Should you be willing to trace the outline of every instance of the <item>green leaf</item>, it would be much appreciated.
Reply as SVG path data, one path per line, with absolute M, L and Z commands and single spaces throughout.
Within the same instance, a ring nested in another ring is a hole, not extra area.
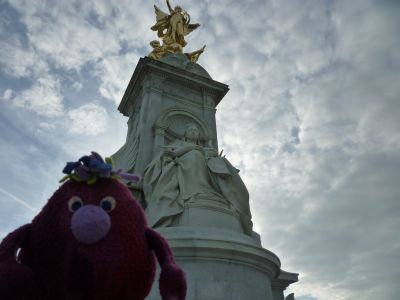
M 110 157 L 105 157 L 105 161 L 106 163 L 112 165 L 110 166 L 114 166 L 114 162 L 112 158 Z
M 111 175 L 111 179 L 118 180 L 122 178 L 118 175 L 116 174 L 112 174 L 114 175 Z
M 82 182 L 83 181 L 78 175 L 74 174 L 71 175 L 71 179 L 72 179 L 78 182 Z
M 71 178 L 71 176 L 69 175 L 65 175 L 60 181 L 59 179 L 59 183 L 62 183 L 66 181 L 66 180 Z
M 92 184 L 96 183 L 97 179 L 97 175 L 93 174 L 92 174 L 90 178 L 87 182 L 87 184 Z

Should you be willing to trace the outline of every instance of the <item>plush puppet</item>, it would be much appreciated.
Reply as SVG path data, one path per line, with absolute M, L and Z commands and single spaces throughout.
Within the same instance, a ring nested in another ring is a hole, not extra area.
M 23 226 L 8 235 L 0 245 L 0 299 L 9 300 L 142 300 L 149 294 L 155 275 L 155 255 L 161 267 L 159 283 L 160 294 L 163 300 L 184 300 L 186 292 L 185 274 L 174 261 L 172 253 L 166 241 L 156 232 L 147 226 L 144 212 L 134 199 L 130 191 L 118 178 L 128 175 L 113 171 L 109 160 L 104 161 L 96 152 L 91 155 L 83 157 L 77 162 L 67 164 L 64 170 L 67 180 L 53 195 L 40 213 L 33 219 L 32 223 Z

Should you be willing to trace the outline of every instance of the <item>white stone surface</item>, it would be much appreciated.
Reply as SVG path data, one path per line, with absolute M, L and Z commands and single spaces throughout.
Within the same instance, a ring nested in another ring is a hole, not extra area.
M 182 227 L 161 228 L 159 232 L 168 239 L 173 250 L 176 259 L 186 272 L 188 283 L 187 300 L 231 300 L 254 299 L 274 300 L 271 285 L 271 279 L 278 276 L 280 269 L 280 262 L 277 256 L 271 252 L 262 248 L 257 239 L 243 234 L 239 234 L 233 231 L 213 228 L 195 227 L 188 228 Z M 157 285 L 154 285 L 152 292 L 147 299 L 155 300 L 160 298 Z

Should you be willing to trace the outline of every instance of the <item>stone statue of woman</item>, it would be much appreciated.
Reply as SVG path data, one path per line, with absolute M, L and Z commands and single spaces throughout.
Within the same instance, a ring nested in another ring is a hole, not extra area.
M 148 165 L 144 173 L 143 184 L 145 199 L 147 205 L 146 209 L 149 225 L 153 227 L 164 227 L 173 225 L 174 218 L 183 212 L 186 204 L 202 202 L 213 202 L 233 211 L 239 216 L 244 232 L 250 235 L 252 230 L 251 216 L 249 206 L 249 194 L 236 169 L 224 158 L 219 156 L 214 148 L 208 148 L 201 146 L 199 141 L 200 133 L 196 125 L 189 124 L 182 139 L 177 140 L 165 147 L 163 151 Z

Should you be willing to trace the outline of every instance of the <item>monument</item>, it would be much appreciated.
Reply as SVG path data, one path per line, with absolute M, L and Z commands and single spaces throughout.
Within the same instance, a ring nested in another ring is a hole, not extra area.
M 197 62 L 205 47 L 185 54 L 183 50 L 187 43 L 184 37 L 201 25 L 191 23 L 189 14 L 179 6 L 173 8 L 167 0 L 168 14 L 155 6 L 156 22 L 151 28 L 162 41 L 154 40 L 150 44 L 153 49 L 148 56 L 140 59 L 118 108 L 123 115 L 129 118 L 126 142 L 113 156 L 116 167 L 142 176 L 142 181 L 130 185 L 131 190 L 145 210 L 149 224 L 168 239 L 177 260 L 186 272 L 188 280 L 187 300 L 285 300 L 283 291 L 292 283 L 297 281 L 298 274 L 286 272 L 280 269 L 280 260 L 275 254 L 262 247 L 258 233 L 253 232 L 248 192 L 236 168 L 218 150 L 215 113 L 217 106 L 229 89 L 227 85 L 216 81 Z M 155 289 L 147 298 L 153 300 L 161 298 Z

